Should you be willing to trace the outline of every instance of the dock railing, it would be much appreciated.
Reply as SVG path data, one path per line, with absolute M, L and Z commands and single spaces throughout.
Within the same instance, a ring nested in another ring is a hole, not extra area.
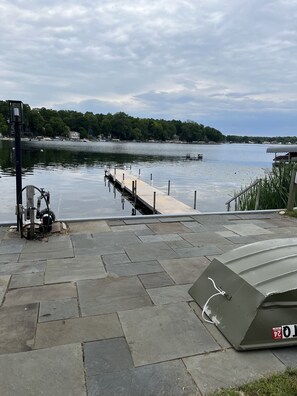
M 259 206 L 259 204 L 261 185 L 262 179 L 257 179 L 257 180 L 247 187 L 238 193 L 234 195 L 231 199 L 226 202 L 225 205 L 227 205 L 227 211 L 231 211 L 231 204 L 234 200 L 234 209 L 235 211 L 248 209 L 247 208 L 243 208 L 241 204 L 244 202 L 244 198 L 246 194 L 251 192 L 251 190 L 254 190 L 255 198 L 255 205 L 254 210 L 258 210 Z

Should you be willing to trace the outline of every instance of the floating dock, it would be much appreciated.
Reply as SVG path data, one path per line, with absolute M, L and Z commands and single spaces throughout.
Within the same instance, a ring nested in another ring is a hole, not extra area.
M 133 199 L 142 205 L 151 212 L 157 214 L 191 214 L 200 213 L 200 212 L 168 195 L 145 182 L 123 169 L 116 168 L 112 171 L 108 170 L 105 171 L 105 175 L 114 185 Z

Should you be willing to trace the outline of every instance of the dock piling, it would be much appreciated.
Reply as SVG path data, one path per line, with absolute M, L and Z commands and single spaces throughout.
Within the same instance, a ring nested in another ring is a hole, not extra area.
M 196 209 L 197 194 L 197 192 L 195 189 L 194 194 L 194 209 Z
M 168 180 L 168 197 L 170 194 L 170 180 Z
M 153 214 L 157 213 L 156 212 L 156 193 L 154 190 L 153 197 Z

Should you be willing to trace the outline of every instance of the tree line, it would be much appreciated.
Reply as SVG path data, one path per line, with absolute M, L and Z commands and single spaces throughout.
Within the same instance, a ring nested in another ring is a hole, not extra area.
M 114 114 L 94 114 L 91 112 L 84 113 L 71 110 L 55 110 L 44 108 L 30 108 L 29 104 L 24 104 L 23 109 L 23 130 L 25 135 L 34 137 L 35 136 L 55 137 L 56 136 L 69 137 L 69 131 L 75 131 L 79 132 L 81 138 L 96 138 L 100 137 L 108 139 L 132 140 L 141 141 L 156 140 L 160 141 L 173 140 L 177 140 L 189 142 L 211 142 L 220 142 L 224 141 L 225 137 L 222 133 L 214 128 L 191 121 L 184 122 L 177 120 L 169 120 L 133 117 L 123 112 L 118 112 Z M 3 136 L 8 136 L 10 132 L 9 125 L 7 121 L 9 117 L 9 109 L 8 102 L 4 101 L 0 101 L 0 131 Z
M 297 137 L 287 136 L 281 136 L 279 137 L 224 135 L 216 129 L 193 121 L 170 120 L 132 117 L 123 112 L 103 114 L 102 113 L 96 114 L 89 112 L 84 113 L 71 110 L 55 110 L 44 108 L 31 108 L 28 104 L 24 104 L 23 111 L 23 116 L 24 122 L 23 127 L 24 135 L 31 137 L 41 136 L 53 138 L 57 136 L 61 137 L 68 138 L 70 130 L 79 132 L 82 139 L 94 139 L 98 138 L 111 139 L 145 141 L 153 140 L 160 141 L 165 141 L 169 140 L 174 141 L 192 142 L 239 143 L 280 143 L 284 144 L 289 143 L 297 144 Z M 10 129 L 8 121 L 9 117 L 9 106 L 7 101 L 0 101 L 0 133 L 4 136 L 10 136 Z

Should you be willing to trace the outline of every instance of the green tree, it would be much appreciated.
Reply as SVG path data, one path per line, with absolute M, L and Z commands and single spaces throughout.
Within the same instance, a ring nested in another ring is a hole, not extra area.
M 4 136 L 8 135 L 9 129 L 7 122 L 3 115 L 3 114 L 0 113 L 0 134 L 2 134 Z

